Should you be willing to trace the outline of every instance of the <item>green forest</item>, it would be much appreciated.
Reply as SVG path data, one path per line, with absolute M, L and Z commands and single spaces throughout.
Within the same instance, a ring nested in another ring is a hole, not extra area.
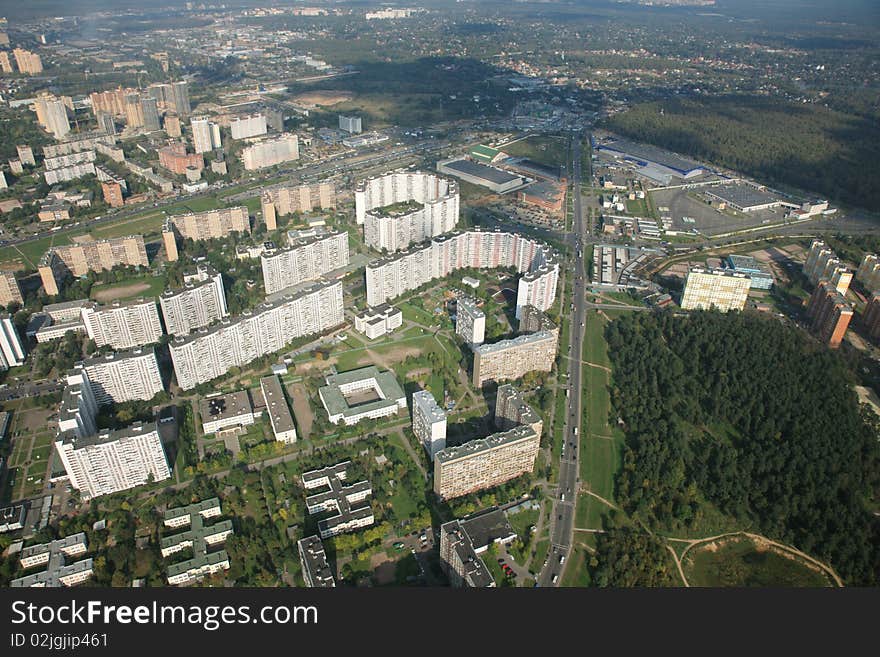
M 798 104 L 777 99 L 749 96 L 722 96 L 711 98 L 670 100 L 643 104 L 616 115 L 607 122 L 608 129 L 634 139 L 651 143 L 711 163 L 742 172 L 769 184 L 791 185 L 837 201 L 880 211 L 880 181 L 876 174 L 876 163 L 880 155 L 880 127 L 871 120 L 812 105 Z
M 877 584 L 880 561 L 878 522 L 872 513 L 880 480 L 878 434 L 857 401 L 852 375 L 838 355 L 772 319 L 750 314 L 723 314 L 712 311 L 681 316 L 634 313 L 615 320 L 605 329 L 614 371 L 611 394 L 615 418 L 622 418 L 627 439 L 623 467 L 616 480 L 616 496 L 629 516 L 652 530 L 675 534 L 695 525 L 711 505 L 741 524 L 829 562 L 851 585 Z

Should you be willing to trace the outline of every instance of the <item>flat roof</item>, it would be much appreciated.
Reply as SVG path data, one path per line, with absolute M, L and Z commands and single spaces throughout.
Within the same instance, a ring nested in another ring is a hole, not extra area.
M 315 587 L 335 587 L 335 581 L 327 559 L 325 550 L 322 542 L 319 536 L 316 535 L 300 539 L 297 543 L 303 565 L 303 568 L 307 570 Z
M 729 183 L 706 188 L 706 193 L 723 201 L 740 207 L 745 208 L 777 203 L 781 201 L 776 195 L 748 184 L 734 183 Z
M 119 440 L 136 436 L 147 435 L 154 432 L 158 434 L 158 424 L 154 422 L 146 423 L 138 422 L 124 428 L 110 431 L 105 429 L 96 434 L 82 437 L 77 437 L 68 431 L 62 438 L 62 442 L 67 443 L 73 442 L 75 449 L 80 449 L 87 446 L 105 444 Z
M 516 536 L 504 512 L 497 507 L 492 507 L 467 516 L 459 521 L 462 528 L 467 534 L 476 550 L 481 550 L 497 540 L 506 541 Z
M 507 349 L 555 338 L 550 332 L 542 330 L 537 332 L 521 335 L 511 339 L 503 340 L 493 343 L 486 343 L 474 347 L 474 352 L 481 355 L 503 351 Z
M 362 368 L 327 376 L 327 384 L 319 389 L 319 395 L 330 415 L 337 415 L 341 414 L 345 417 L 357 415 L 376 409 L 399 404 L 398 400 L 405 398 L 405 394 L 393 373 L 389 371 L 381 372 L 374 365 Z M 379 392 L 382 398 L 377 400 L 351 407 L 339 387 L 370 379 L 374 379 Z
M 134 359 L 142 358 L 151 356 L 155 357 L 155 351 L 153 347 L 138 347 L 132 349 L 108 353 L 87 358 L 82 361 L 83 367 L 88 367 Z M 52 327 L 53 329 L 64 325 L 64 324 L 59 324 Z
M 270 416 L 273 429 L 276 433 L 284 433 L 295 429 L 294 421 L 283 391 L 280 380 L 277 376 L 273 375 L 260 378 L 261 389 L 265 398 L 267 410 Z
M 688 173 L 705 167 L 695 161 L 677 155 L 667 150 L 650 145 L 637 143 L 624 139 L 616 139 L 612 142 L 598 144 L 598 150 L 607 150 L 620 153 L 646 162 L 658 164 L 682 173 Z
M 471 586 L 481 588 L 495 586 L 494 579 L 482 559 L 477 554 L 473 544 L 467 533 L 462 527 L 460 520 L 454 520 L 441 525 L 441 533 L 445 535 L 463 570 L 459 575 Z
M 507 431 L 492 434 L 484 438 L 472 440 L 459 446 L 448 447 L 436 453 L 435 459 L 442 463 L 449 462 L 481 452 L 527 439 L 537 437 L 534 431 L 529 425 L 519 425 Z
M 412 397 L 413 407 L 418 406 L 425 415 L 434 422 L 442 421 L 446 419 L 446 414 L 436 401 L 432 394 L 429 391 L 423 390 L 414 393 Z
M 243 390 L 212 397 L 200 399 L 199 410 L 203 423 L 237 417 L 243 414 L 253 412 L 253 408 L 248 390 Z
M 443 164 L 444 168 L 450 169 L 468 175 L 475 176 L 499 185 L 505 184 L 519 180 L 520 176 L 515 175 L 497 168 L 488 166 L 464 159 L 447 162 Z
M 460 297 L 457 301 L 457 310 L 463 310 L 472 317 L 476 318 L 485 317 L 484 311 L 478 307 L 474 298 L 470 297 Z

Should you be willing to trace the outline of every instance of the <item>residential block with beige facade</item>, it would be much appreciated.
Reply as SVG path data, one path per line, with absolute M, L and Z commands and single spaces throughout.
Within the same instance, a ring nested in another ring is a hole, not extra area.
M 751 284 L 751 278 L 746 274 L 724 269 L 712 269 L 700 267 L 692 267 L 688 274 L 682 298 L 681 307 L 685 309 L 707 309 L 714 308 L 723 312 L 731 310 L 742 310 L 746 303 Z
M 238 206 L 229 208 L 223 208 L 201 212 L 169 216 L 169 222 L 184 239 L 202 240 L 223 238 L 234 232 L 249 233 L 251 229 L 248 212 L 246 206 Z
M 307 213 L 319 208 L 323 210 L 331 209 L 336 207 L 336 192 L 333 184 L 324 182 L 314 185 L 303 185 L 288 187 L 281 187 L 264 192 L 261 200 L 262 214 L 268 230 L 277 230 L 276 218 L 294 213 Z
M 148 267 L 149 263 L 143 238 L 140 234 L 131 236 L 52 247 L 41 259 L 38 268 L 44 288 L 49 295 L 59 294 L 58 282 L 68 275 L 79 277 L 91 271 L 99 271 L 112 268 L 118 265 L 141 266 Z
M 11 303 L 15 303 L 24 304 L 23 298 L 19 284 L 14 272 L 10 271 L 0 271 L 0 305 L 7 306 Z

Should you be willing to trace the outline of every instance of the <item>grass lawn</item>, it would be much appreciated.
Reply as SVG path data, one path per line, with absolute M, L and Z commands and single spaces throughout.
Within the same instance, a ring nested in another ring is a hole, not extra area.
M 537 574 L 542 569 L 544 561 L 547 557 L 550 545 L 549 539 L 541 539 L 535 543 L 535 555 L 532 559 L 530 571 Z
M 402 312 L 404 319 L 421 324 L 425 326 L 433 326 L 437 321 L 432 314 L 422 309 L 416 307 L 408 303 L 404 303 L 399 306 Z
M 560 582 L 562 586 L 571 587 L 587 587 L 591 585 L 591 580 L 588 568 L 589 560 L 591 556 L 589 552 L 582 546 L 578 546 L 573 548 L 564 566 L 564 570 L 562 578 Z
M 537 524 L 539 516 L 539 509 L 528 509 L 526 510 L 521 510 L 515 513 L 508 513 L 507 517 L 512 529 L 516 532 L 518 536 L 524 540 L 530 535 L 530 527 Z
M 117 222 L 101 225 L 89 231 L 93 237 L 97 239 L 105 239 L 128 236 L 134 234 L 141 234 L 145 236 L 160 233 L 166 217 L 160 213 L 154 212 L 147 215 L 132 218 Z
M 100 293 L 111 292 L 115 290 L 123 290 L 118 296 L 114 295 L 115 299 L 124 299 L 132 297 L 144 297 L 146 298 L 159 296 L 165 290 L 166 276 L 155 276 L 149 275 L 147 276 L 134 277 L 112 284 L 97 284 L 92 287 L 91 295 L 94 300 L 96 294 Z M 143 284 L 148 286 L 147 290 L 135 291 L 125 291 L 123 288 Z
M 51 454 L 52 448 L 53 447 L 50 445 L 39 447 L 33 447 L 31 454 L 31 459 L 35 462 L 39 460 L 42 464 L 46 465 L 45 464 Z
M 579 529 L 602 529 L 602 516 L 611 511 L 610 507 L 600 501 L 591 495 L 582 493 L 578 495 L 575 519 L 575 527 Z
M 770 550 L 758 550 L 752 541 L 744 537 L 729 540 L 715 550 L 704 547 L 693 548 L 684 559 L 683 568 L 691 586 L 713 587 L 724 586 L 768 587 L 773 586 L 812 587 L 830 586 L 832 584 L 824 574 L 811 569 L 796 559 L 787 557 Z
M 516 157 L 525 157 L 541 164 L 549 166 L 558 166 L 566 163 L 568 155 L 568 146 L 567 139 L 558 137 L 546 136 L 532 136 L 525 139 L 499 147 L 503 152 Z

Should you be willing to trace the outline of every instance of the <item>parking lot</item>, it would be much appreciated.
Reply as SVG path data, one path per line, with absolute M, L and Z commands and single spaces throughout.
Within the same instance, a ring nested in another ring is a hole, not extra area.
M 709 236 L 783 221 L 787 210 L 781 207 L 746 213 L 739 213 L 732 210 L 721 211 L 702 201 L 702 195 L 699 188 L 694 189 L 669 189 L 648 192 L 661 218 L 671 217 L 673 231 L 690 232 L 695 229 L 702 234 Z

